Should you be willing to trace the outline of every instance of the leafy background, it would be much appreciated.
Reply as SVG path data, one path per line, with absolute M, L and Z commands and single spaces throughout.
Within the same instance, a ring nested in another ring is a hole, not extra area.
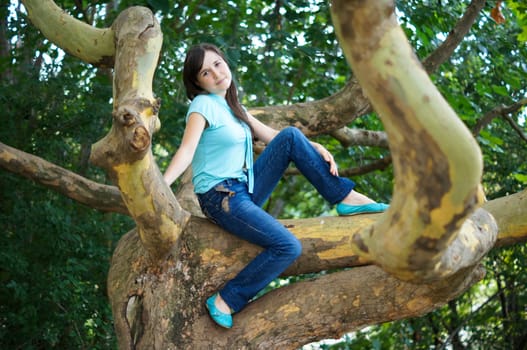
M 161 119 L 163 128 L 155 136 L 153 149 L 160 168 L 164 169 L 181 140 L 187 103 L 181 80 L 182 61 L 188 46 L 205 41 L 215 43 L 226 52 L 240 88 L 244 104 L 249 107 L 311 101 L 329 96 L 343 87 L 352 74 L 338 46 L 326 1 L 226 1 L 120 0 L 58 0 L 57 4 L 77 18 L 100 27 L 109 26 L 121 10 L 134 5 L 150 6 L 160 21 L 164 35 L 163 52 L 154 83 L 154 91 L 162 100 Z M 112 252 L 117 240 L 134 225 L 128 217 L 95 211 L 18 176 L 2 171 L 0 179 L 0 349 L 116 349 L 116 344 L 106 292 L 106 277 Z M 15 0 L 0 3 L 0 104 L 3 113 L 0 140 L 4 143 L 40 157 L 101 183 L 108 183 L 104 173 L 88 164 L 89 146 L 106 134 L 111 122 L 111 70 L 93 68 L 65 54 L 48 41 L 29 23 L 22 5 Z M 369 327 L 338 340 L 309 345 L 304 348 L 343 349 L 525 349 L 527 342 L 527 302 L 525 265 L 526 247 L 522 245 L 495 250 L 486 258 L 487 276 L 458 299 L 423 317 Z M 522 1 L 488 2 L 471 31 L 449 60 L 433 73 L 432 79 L 466 125 L 472 129 L 487 111 L 526 99 L 527 63 L 527 5 Z M 476 137 L 482 149 L 485 169 L 483 183 L 489 199 L 519 192 L 527 183 L 526 114 L 524 108 L 503 118 L 495 118 Z M 397 1 L 398 19 L 420 59 L 427 57 L 445 38 L 468 6 L 468 1 Z M 336 214 L 300 176 L 286 176 L 267 204 L 267 209 L 279 218 L 296 218 Z M 329 135 L 318 138 L 333 152 L 341 169 L 361 167 L 389 154 L 384 148 L 362 146 L 344 147 Z M 354 178 L 359 190 L 380 201 L 389 201 L 393 183 L 393 172 L 390 168 Z M 381 120 L 373 113 L 359 117 L 348 127 L 383 131 Z M 505 22 L 498 24 L 491 13 L 499 4 Z M 509 121 L 513 121 L 520 131 L 514 129 Z M 294 279 L 274 284 L 291 283 Z

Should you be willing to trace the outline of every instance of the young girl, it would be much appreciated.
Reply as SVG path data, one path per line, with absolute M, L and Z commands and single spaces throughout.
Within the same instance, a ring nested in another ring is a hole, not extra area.
M 202 44 L 189 49 L 184 64 L 183 77 L 187 95 L 191 102 L 186 118 L 186 126 L 181 144 L 164 175 L 165 181 L 170 185 L 192 164 L 193 184 L 203 213 L 211 220 L 232 234 L 263 247 L 263 251 L 217 293 L 211 296 L 205 303 L 210 315 L 215 322 L 225 328 L 232 328 L 232 314 L 241 310 L 256 294 L 284 271 L 301 253 L 302 248 L 298 239 L 279 222 L 260 207 L 268 198 L 291 161 L 330 204 L 337 204 L 338 215 L 349 215 L 384 211 L 389 206 L 376 202 L 353 190 L 354 184 L 351 180 L 339 177 L 336 164 L 331 154 L 321 145 L 310 141 L 296 128 L 288 127 L 279 132 L 261 123 L 241 106 L 229 67 L 223 54 L 215 45 Z M 268 145 L 254 163 L 252 144 L 254 138 Z

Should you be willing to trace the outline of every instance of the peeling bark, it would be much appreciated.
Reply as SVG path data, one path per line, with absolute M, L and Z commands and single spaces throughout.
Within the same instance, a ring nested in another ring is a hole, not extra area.
M 189 217 L 189 213 L 182 209 L 168 186 L 164 181 L 152 155 L 151 146 L 152 135 L 160 128 L 158 115 L 159 101 L 153 97 L 152 85 L 153 77 L 158 61 L 162 40 L 162 34 L 157 21 L 148 8 L 138 7 L 131 7 L 119 15 L 112 26 L 115 35 L 116 59 L 114 74 L 114 107 L 112 128 L 104 138 L 93 145 L 90 159 L 94 164 L 104 168 L 120 190 L 123 200 L 137 224 L 139 234 L 150 258 L 158 262 L 164 260 L 177 246 L 180 235 Z
M 367 266 L 325 275 L 277 289 L 253 302 L 241 312 L 234 316 L 236 327 L 227 331 L 215 325 L 210 319 L 203 305 L 205 298 L 243 265 L 239 260 L 241 248 L 235 250 L 238 254 L 232 255 L 228 248 L 238 244 L 246 250 L 245 254 L 256 254 L 259 249 L 224 233 L 214 231 L 215 225 L 198 220 L 189 224 L 182 238 L 181 260 L 172 258 L 153 269 L 144 258 L 137 232 L 132 231 L 123 238 L 116 249 L 109 277 L 109 293 L 120 341 L 119 349 L 223 349 L 227 348 L 246 349 L 295 349 L 303 344 L 331 337 L 339 337 L 347 332 L 359 329 L 371 324 L 419 316 L 424 314 L 455 298 L 484 275 L 484 270 L 481 266 L 464 269 L 449 277 L 430 284 L 412 284 L 393 277 L 374 266 Z M 142 311 L 125 313 L 123 308 L 138 301 L 137 295 L 141 295 L 140 300 Z M 301 261 L 288 272 L 297 274 L 303 268 Z M 134 329 L 144 329 L 145 333 L 137 333 Z M 210 225 L 212 230 L 202 230 Z
M 0 167 L 13 173 L 23 176 L 60 193 L 78 202 L 97 210 L 127 214 L 129 213 L 121 198 L 120 191 L 114 186 L 109 186 L 92 181 L 40 158 L 8 146 L 0 142 Z
M 249 112 L 266 124 L 279 130 L 288 126 L 294 126 L 298 128 L 308 137 L 330 132 L 340 128 L 350 123 L 358 117 L 367 113 L 371 107 L 369 101 L 363 93 L 362 88 L 353 77 L 343 89 L 331 96 L 321 100 L 305 103 L 299 103 L 292 105 L 270 106 L 250 108 Z
M 480 191 L 482 168 L 482 157 L 478 146 L 468 130 L 435 87 L 416 57 L 395 17 L 395 6 L 393 1 L 333 1 L 332 12 L 336 31 L 344 52 L 357 78 L 385 126 L 393 160 L 395 184 L 391 206 L 385 216 L 370 228 L 355 234 L 353 241 L 359 251 L 393 274 L 404 280 L 419 281 L 430 281 L 455 272 L 451 267 L 447 268 L 440 263 L 444 252 L 456 238 L 466 218 L 482 203 L 483 197 Z M 459 141 L 454 144 L 446 141 L 453 138 Z M 490 217 L 488 225 L 492 225 Z
M 72 17 L 66 13 L 51 0 L 21 0 L 28 13 L 29 18 L 35 27 L 39 29 L 45 37 L 58 46 L 62 48 L 68 53 L 88 63 L 101 67 L 112 67 L 114 63 L 115 48 L 114 43 L 114 33 L 110 28 L 100 29 L 80 21 Z

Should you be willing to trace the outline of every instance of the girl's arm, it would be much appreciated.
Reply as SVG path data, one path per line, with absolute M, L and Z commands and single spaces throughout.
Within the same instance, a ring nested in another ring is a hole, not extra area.
M 188 167 L 191 163 L 202 133 L 206 125 L 206 119 L 200 114 L 195 112 L 190 114 L 184 133 L 182 141 L 180 146 L 173 157 L 163 176 L 166 183 L 170 186 Z
M 267 144 L 278 134 L 278 130 L 276 130 L 264 124 L 257 119 L 249 113 L 247 111 L 247 114 L 255 135 L 254 136 L 259 140 Z

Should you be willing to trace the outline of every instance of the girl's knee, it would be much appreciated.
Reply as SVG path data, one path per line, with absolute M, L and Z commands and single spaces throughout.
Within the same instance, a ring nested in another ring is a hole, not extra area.
M 284 135 L 282 136 L 293 137 L 301 136 L 303 135 L 298 128 L 291 126 L 289 126 L 281 130 L 280 134 Z
M 291 234 L 291 235 L 283 237 L 284 238 L 277 242 L 272 248 L 276 253 L 278 255 L 282 256 L 286 256 L 293 261 L 301 255 L 302 251 L 302 246 L 300 241 L 295 236 Z
M 299 141 L 303 139 L 307 139 L 303 133 L 297 128 L 292 126 L 290 126 L 281 130 L 279 134 L 276 136 L 277 140 L 282 140 L 280 141 L 291 145 L 293 145 L 299 143 Z
M 291 240 L 288 251 L 289 255 L 293 258 L 291 259 L 296 259 L 301 255 L 302 251 L 302 246 L 300 241 L 295 237 L 294 236 Z

